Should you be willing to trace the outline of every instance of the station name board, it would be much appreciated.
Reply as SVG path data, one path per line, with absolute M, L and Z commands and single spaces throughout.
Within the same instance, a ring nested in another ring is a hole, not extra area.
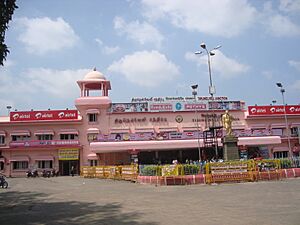
M 10 112 L 10 120 L 11 122 L 28 121 L 45 121 L 64 120 L 71 120 L 78 119 L 78 111 L 76 110 L 49 110 L 45 111 L 20 111 Z
M 249 117 L 250 116 L 261 116 L 280 115 L 284 115 L 285 112 L 288 115 L 300 115 L 300 105 L 286 105 L 285 108 L 281 105 L 282 106 L 248 106 Z

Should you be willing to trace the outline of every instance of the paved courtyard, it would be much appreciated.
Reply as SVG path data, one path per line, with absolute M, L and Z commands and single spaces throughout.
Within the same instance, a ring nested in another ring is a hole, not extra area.
M 55 178 L 16 178 L 8 179 L 10 187 L 6 189 L 0 189 L 0 225 L 27 224 L 82 224 L 133 225 L 184 224 L 249 225 L 300 225 L 300 179 L 291 179 L 274 182 L 247 183 L 212 185 L 162 186 L 144 185 L 121 181 L 90 179 L 85 179 L 78 177 L 59 177 Z

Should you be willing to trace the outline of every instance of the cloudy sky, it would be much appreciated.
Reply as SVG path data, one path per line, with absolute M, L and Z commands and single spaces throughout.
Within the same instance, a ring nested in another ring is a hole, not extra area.
M 76 81 L 95 67 L 111 81 L 112 89 L 110 95 L 113 102 L 130 102 L 132 97 L 173 96 L 191 96 L 191 84 L 199 84 L 198 94 L 207 97 L 209 82 L 207 55 L 195 55 L 194 52 L 201 50 L 200 43 L 205 42 L 209 50 L 217 46 L 222 45 L 211 59 L 212 69 L 212 78 L 218 96 L 227 96 L 233 100 L 245 100 L 247 105 L 260 104 L 269 104 L 275 99 L 280 105 L 282 101 L 281 95 L 275 83 L 282 82 L 286 90 L 286 102 L 290 104 L 300 104 L 300 0 L 274 0 L 270 1 L 250 0 L 140 0 L 108 0 L 28 0 L 19 2 L 6 37 L 6 42 L 11 51 L 4 67 L 0 67 L 0 115 L 7 115 L 6 105 L 11 105 L 13 109 L 31 110 L 75 108 L 74 101 L 80 94 Z

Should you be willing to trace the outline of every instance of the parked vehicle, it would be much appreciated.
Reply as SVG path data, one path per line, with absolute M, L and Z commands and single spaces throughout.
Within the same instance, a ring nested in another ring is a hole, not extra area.
M 42 177 L 49 178 L 50 178 L 51 174 L 51 171 L 43 170 L 42 175 Z
M 5 176 L 1 174 L 0 177 L 0 186 L 3 188 L 8 188 L 8 183 L 5 179 Z
M 26 173 L 26 174 L 28 178 L 31 177 L 35 177 L 33 178 L 38 177 L 39 177 L 38 172 L 37 170 L 28 170 Z

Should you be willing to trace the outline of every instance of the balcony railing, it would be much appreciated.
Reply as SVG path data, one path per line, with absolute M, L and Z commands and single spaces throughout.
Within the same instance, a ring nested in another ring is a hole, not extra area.
M 28 140 L 24 141 L 14 141 L 9 143 L 9 146 L 12 147 L 39 147 L 46 146 L 44 147 L 55 146 L 74 146 L 79 145 L 79 140 Z

